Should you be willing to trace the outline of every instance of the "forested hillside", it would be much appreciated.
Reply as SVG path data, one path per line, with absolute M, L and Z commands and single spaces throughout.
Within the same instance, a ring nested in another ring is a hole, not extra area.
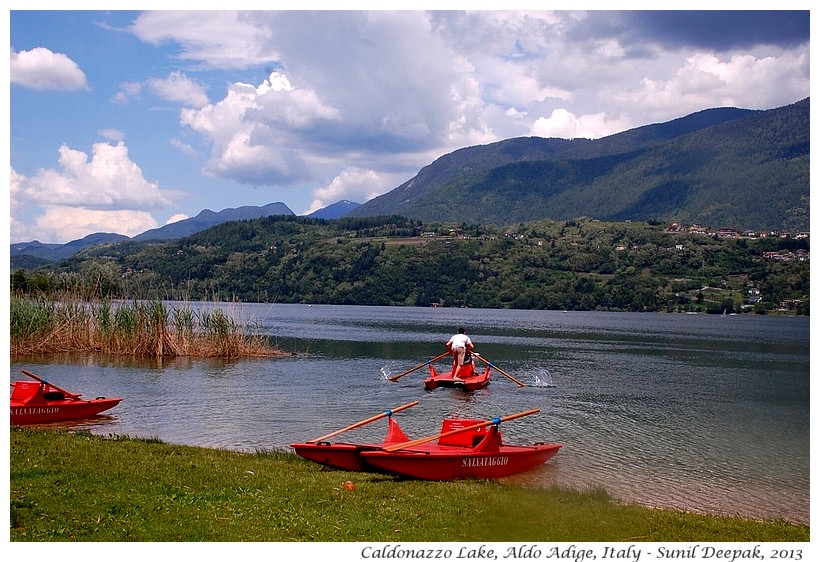
M 664 311 L 769 311 L 785 305 L 808 313 L 809 281 L 808 240 L 785 237 L 737 239 L 711 234 L 669 233 L 664 225 L 626 222 L 609 223 L 588 219 L 544 220 L 507 227 L 425 224 L 397 216 L 328 220 L 291 216 L 274 216 L 228 223 L 177 241 L 148 243 L 128 242 L 86 250 L 56 266 L 30 273 L 19 271 L 12 276 L 12 289 L 26 292 L 80 291 L 91 296 L 188 300 L 238 300 L 248 302 L 314 303 L 370 305 L 445 306 L 544 309 Z
M 427 222 L 442 221 L 503 225 L 549 218 L 563 221 L 582 215 L 606 221 L 628 220 L 697 223 L 737 229 L 807 231 L 809 227 L 809 98 L 789 106 L 765 111 L 714 108 L 666 123 L 646 126 L 596 140 L 521 138 L 459 150 L 439 158 L 396 189 L 367 202 L 350 213 L 355 216 L 400 214 Z

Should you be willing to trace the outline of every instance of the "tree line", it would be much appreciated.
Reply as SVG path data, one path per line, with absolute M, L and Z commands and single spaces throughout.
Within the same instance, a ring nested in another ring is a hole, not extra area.
M 398 216 L 326 220 L 284 215 L 227 223 L 179 240 L 167 242 L 125 242 L 86 250 L 56 265 L 12 273 L 11 290 L 30 295 L 50 295 L 69 292 L 89 298 L 156 299 L 367 305 L 586 310 L 741 312 L 768 313 L 788 301 L 798 314 L 809 314 L 809 262 L 767 260 L 764 252 L 808 250 L 809 241 L 785 237 L 730 239 L 700 234 L 668 233 L 661 224 L 577 219 L 564 221 L 544 220 L 509 226 L 454 224 L 426 224 Z M 761 295 L 760 303 L 750 300 L 752 293 Z

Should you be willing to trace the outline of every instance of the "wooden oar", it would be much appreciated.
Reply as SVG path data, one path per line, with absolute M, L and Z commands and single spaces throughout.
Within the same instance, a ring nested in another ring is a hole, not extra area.
M 400 378 L 417 370 L 450 354 L 450 352 L 446 352 L 421 364 L 398 375 L 393 376 L 388 379 L 392 382 L 396 382 Z
M 54 389 L 61 392 L 67 396 L 78 400 L 81 395 L 70 392 L 55 385 L 26 370 L 21 370 L 22 373 L 44 384 L 48 385 Z
M 318 438 L 309 441 L 306 443 L 313 443 L 325 440 L 345 432 L 365 425 L 391 415 L 394 413 L 404 410 L 419 404 L 419 401 L 415 401 L 410 403 L 400 406 L 391 410 L 387 410 L 379 414 L 353 424 L 349 426 Z
M 540 409 L 533 409 L 500 418 L 494 418 L 494 419 L 457 429 L 452 430 L 438 434 L 382 448 L 385 451 L 392 452 L 419 445 L 444 437 L 479 428 L 515 419 L 540 412 Z
M 523 387 L 528 386 L 508 373 L 499 368 L 489 361 L 485 359 L 481 356 L 474 353 L 479 359 L 502 374 L 510 379 L 520 386 Z

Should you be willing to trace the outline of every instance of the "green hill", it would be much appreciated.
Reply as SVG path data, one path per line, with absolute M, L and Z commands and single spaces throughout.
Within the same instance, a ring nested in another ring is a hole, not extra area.
M 473 224 L 512 224 L 546 218 L 564 220 L 583 215 L 602 220 L 673 221 L 739 229 L 803 231 L 809 229 L 809 98 L 791 105 L 763 112 L 729 108 L 704 111 L 666 123 L 646 126 L 598 140 L 518 138 L 460 150 L 441 157 L 399 187 L 358 207 L 347 216 L 367 216 L 399 214 L 426 222 L 446 221 Z
M 791 299 L 793 306 L 808 314 L 809 282 L 808 239 L 776 237 L 731 238 L 712 233 L 667 232 L 665 225 L 630 222 L 607 223 L 585 218 L 563 221 L 544 220 L 507 227 L 424 224 L 397 216 L 327 220 L 283 215 L 222 224 L 182 239 L 165 242 L 129 242 L 89 248 L 66 260 L 30 275 L 22 270 L 14 273 L 11 287 L 22 292 L 48 291 L 122 298 L 331 304 L 594 310 L 677 311 L 772 310 Z M 761 302 L 749 300 L 752 288 Z M 779 251 L 777 260 L 766 253 Z

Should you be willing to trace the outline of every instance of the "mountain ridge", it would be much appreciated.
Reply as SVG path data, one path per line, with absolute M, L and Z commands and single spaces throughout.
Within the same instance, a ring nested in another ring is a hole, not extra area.
M 466 223 L 511 224 L 547 218 L 558 220 L 587 216 L 601 220 L 655 220 L 710 224 L 729 228 L 771 230 L 808 230 L 809 102 L 808 98 L 790 105 L 769 110 L 726 108 L 708 109 L 664 123 L 647 125 L 596 140 L 521 137 L 454 151 L 435 160 L 397 188 L 363 204 L 348 215 L 358 217 L 397 214 L 425 222 L 453 221 Z
M 114 233 L 92 233 L 81 239 L 74 240 L 64 244 L 42 243 L 37 240 L 10 244 L 10 254 L 15 266 L 28 269 L 69 257 L 87 247 L 99 244 L 109 244 L 130 240 L 141 242 L 152 240 L 163 241 L 187 237 L 203 230 L 229 221 L 254 219 L 274 215 L 296 215 L 287 205 L 279 201 L 262 206 L 244 206 L 226 209 L 216 212 L 206 208 L 195 216 L 149 230 L 132 237 Z M 306 215 L 313 218 L 336 219 L 355 208 L 360 204 L 347 200 L 343 200 Z
M 359 206 L 361 204 L 347 200 L 342 200 L 306 215 L 311 218 L 334 219 L 344 216 Z
M 82 249 L 99 244 L 110 244 L 130 240 L 141 242 L 152 240 L 163 241 L 189 236 L 208 228 L 230 221 L 252 219 L 275 214 L 295 215 L 283 202 L 276 202 L 263 206 L 245 206 L 227 209 L 217 212 L 206 209 L 194 217 L 172 223 L 146 231 L 133 237 L 112 233 L 92 233 L 81 239 L 74 240 L 64 244 L 41 243 L 37 241 L 14 243 L 10 245 L 10 256 L 12 260 L 12 268 L 19 267 L 26 268 L 70 257 Z
M 209 209 L 202 210 L 199 214 L 194 217 L 168 224 L 158 228 L 151 229 L 133 237 L 133 241 L 162 240 L 167 240 L 185 237 L 215 225 L 234 220 L 254 219 L 270 215 L 294 215 L 293 211 L 281 201 L 261 206 L 244 206 L 226 209 L 216 212 Z

